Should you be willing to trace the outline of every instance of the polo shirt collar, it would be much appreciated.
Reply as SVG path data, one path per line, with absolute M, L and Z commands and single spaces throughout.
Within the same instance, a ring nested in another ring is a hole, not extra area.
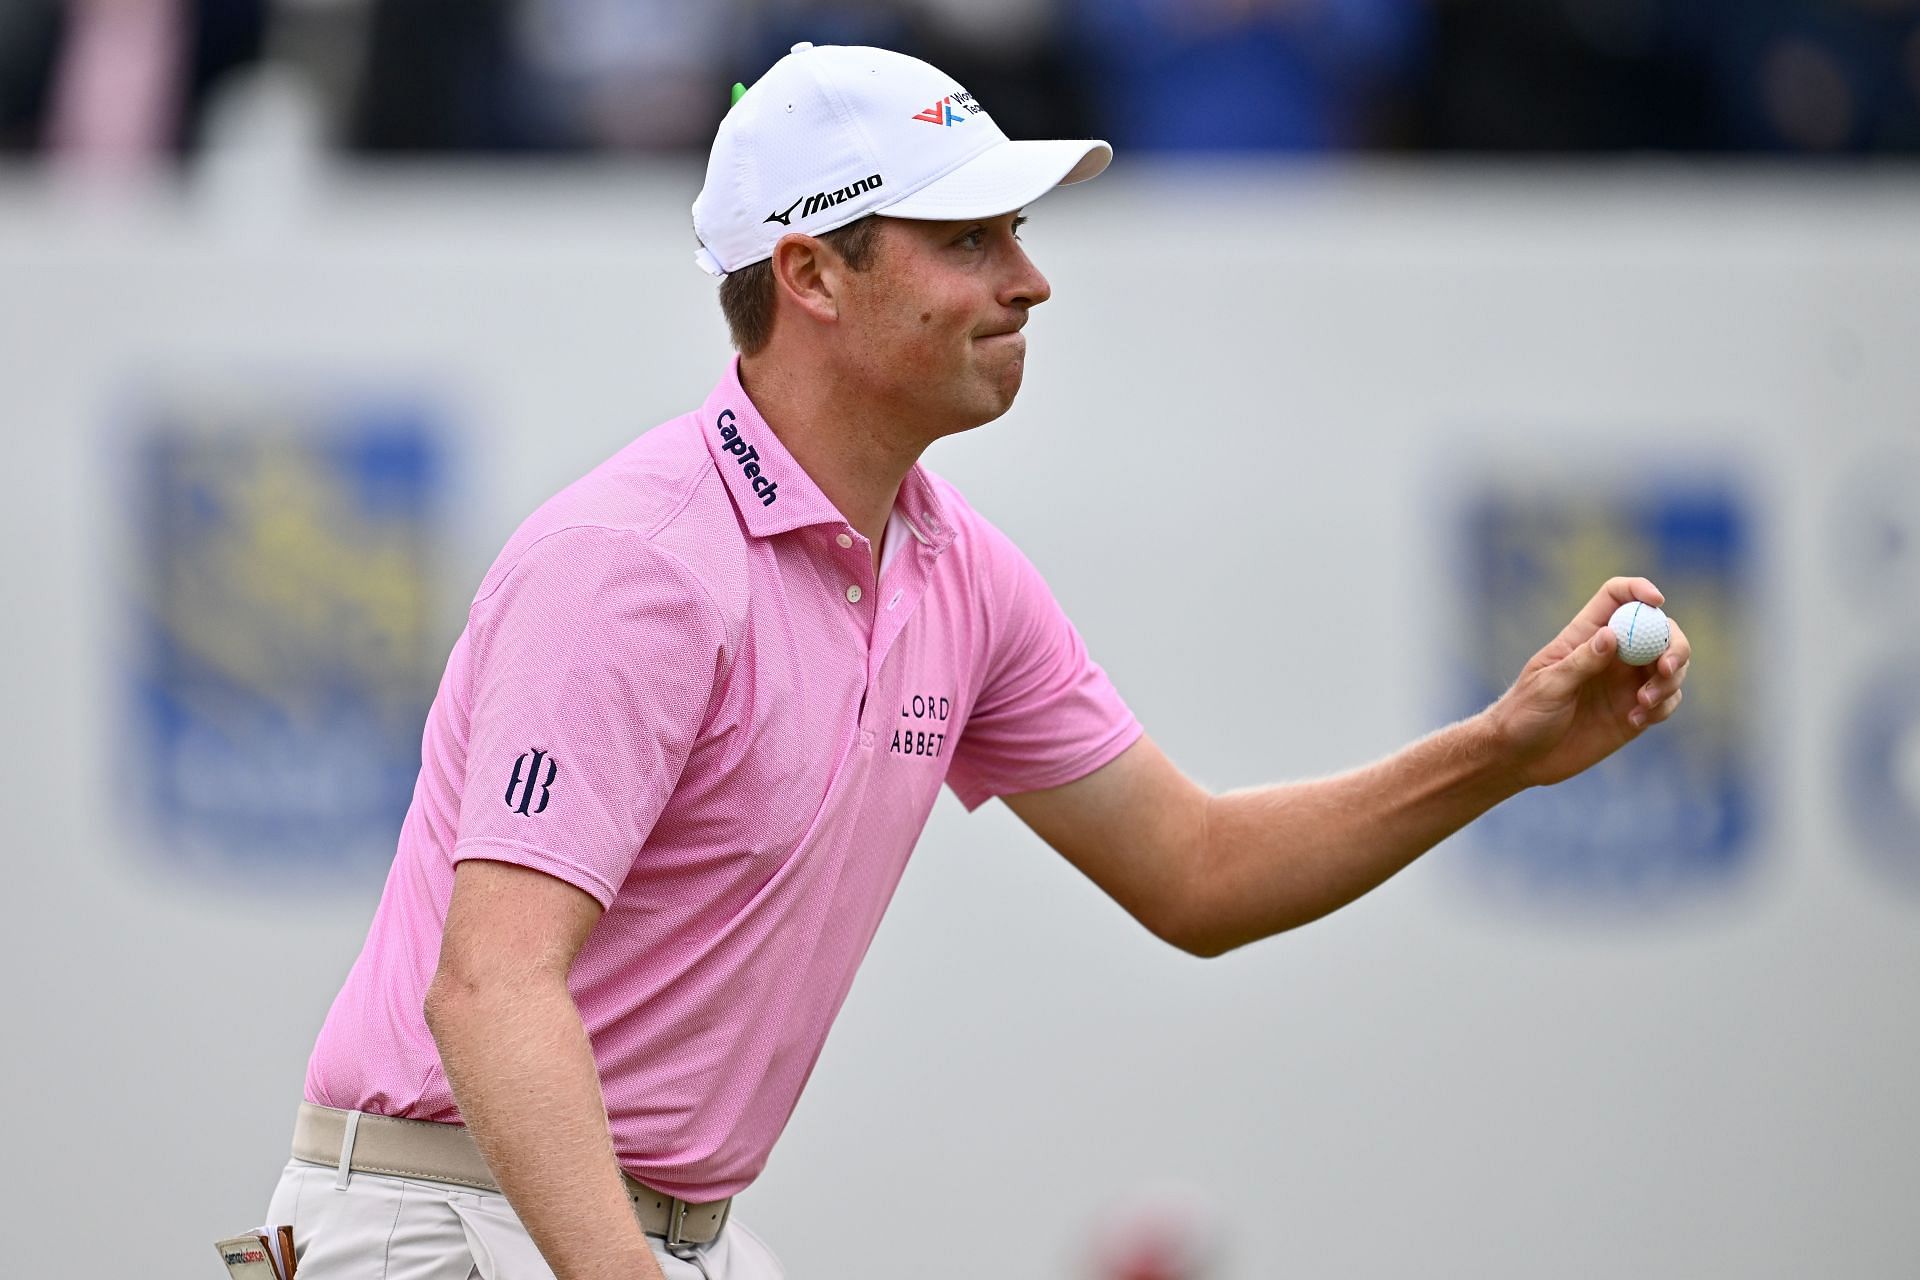
M 707 449 L 750 536 L 763 538 L 815 525 L 846 526 L 847 520 L 788 452 L 744 391 L 739 374 L 739 356 L 735 357 L 699 412 L 699 427 Z M 954 532 L 930 480 L 918 462 L 904 479 L 894 507 L 921 541 L 939 552 L 953 540 Z

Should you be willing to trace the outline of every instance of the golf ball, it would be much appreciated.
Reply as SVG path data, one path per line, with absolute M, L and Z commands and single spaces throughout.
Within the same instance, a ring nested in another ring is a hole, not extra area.
M 1619 658 L 1630 666 L 1644 666 L 1652 663 L 1666 651 L 1670 643 L 1671 629 L 1667 616 L 1657 607 L 1635 601 L 1620 606 L 1611 616 L 1610 625 L 1617 639 Z

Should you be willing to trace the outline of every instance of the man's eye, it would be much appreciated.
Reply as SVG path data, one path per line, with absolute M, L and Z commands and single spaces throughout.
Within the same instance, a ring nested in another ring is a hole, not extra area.
M 980 248 L 984 241 L 984 228 L 974 228 L 963 234 L 958 243 L 964 244 L 971 248 Z

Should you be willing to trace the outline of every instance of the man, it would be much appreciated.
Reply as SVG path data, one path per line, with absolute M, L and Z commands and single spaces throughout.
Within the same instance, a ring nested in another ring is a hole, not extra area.
M 484 578 L 429 717 L 420 782 L 367 944 L 317 1040 L 294 1145 L 269 1221 L 293 1224 L 304 1277 L 767 1277 L 781 1274 L 769 1251 L 728 1213 L 785 1124 L 943 781 L 971 808 L 995 795 L 1160 938 L 1208 956 L 1307 921 L 1355 898 L 1506 796 L 1577 773 L 1674 711 L 1687 672 L 1684 635 L 1653 670 L 1620 665 L 1606 620 L 1619 601 L 1661 599 L 1644 579 L 1611 581 L 1492 708 L 1371 767 L 1338 778 L 1215 797 L 1193 785 L 1147 740 L 1026 559 L 917 460 L 930 442 L 1003 415 L 1022 383 L 1025 320 L 1050 290 L 1018 241 L 1019 209 L 1060 183 L 1095 176 L 1110 158 L 1104 142 L 1008 143 L 968 94 L 928 65 L 879 50 L 799 46 L 734 106 L 716 139 L 694 224 L 741 353 L 701 409 L 651 431 L 532 515 Z

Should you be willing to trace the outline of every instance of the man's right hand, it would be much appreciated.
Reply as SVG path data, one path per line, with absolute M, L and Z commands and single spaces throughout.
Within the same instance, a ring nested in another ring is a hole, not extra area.
M 1617 642 L 1608 620 L 1619 606 L 1636 601 L 1657 607 L 1665 603 L 1662 593 L 1648 579 L 1620 577 L 1608 581 L 1566 627 L 1528 662 L 1513 686 L 1488 710 L 1487 717 L 1516 778 L 1528 786 L 1551 785 L 1581 773 L 1665 719 L 1679 707 L 1691 657 L 1690 642 L 1677 622 L 1672 623 L 1670 648 L 1653 666 L 1630 666 L 1617 659 Z
M 612 1148 L 598 1074 L 582 1019 L 566 985 L 571 964 L 602 912 L 599 903 L 583 891 L 546 874 L 506 863 L 470 859 L 457 866 L 438 968 L 426 998 L 425 1013 L 458 1107 L 497 1181 L 558 1280 L 665 1280 L 635 1217 Z

